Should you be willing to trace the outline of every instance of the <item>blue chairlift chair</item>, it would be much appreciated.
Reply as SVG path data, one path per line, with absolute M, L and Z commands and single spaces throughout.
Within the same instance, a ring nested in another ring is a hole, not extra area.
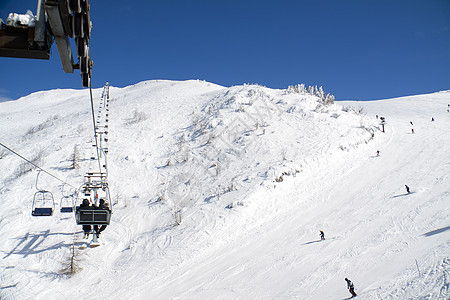
M 52 216 L 55 206 L 53 195 L 50 191 L 40 190 L 35 193 L 33 200 L 32 211 L 32 216 Z
M 61 198 L 60 207 L 60 212 L 63 213 L 72 213 L 73 211 L 73 198 L 69 196 L 64 196 Z

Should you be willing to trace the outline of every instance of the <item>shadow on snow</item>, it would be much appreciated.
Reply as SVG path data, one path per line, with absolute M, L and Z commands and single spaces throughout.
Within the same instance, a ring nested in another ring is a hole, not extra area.
M 414 192 L 410 192 L 410 193 L 401 194 L 393 196 L 390 198 L 395 198 L 407 196 L 413 194 L 414 194 Z
M 47 247 L 40 248 L 41 245 L 46 238 L 52 235 L 65 235 L 72 236 L 74 233 L 50 233 L 50 229 L 39 233 L 33 234 L 27 233 L 22 237 L 15 238 L 20 241 L 10 252 L 6 254 L 3 258 L 4 259 L 8 257 L 13 254 L 21 255 L 24 257 L 35 254 L 63 247 L 71 247 L 72 243 L 59 242 L 51 246 Z
M 444 232 L 448 230 L 450 230 L 450 226 L 447 226 L 445 227 L 431 231 L 428 232 L 423 234 L 423 236 L 429 237 L 430 236 Z
M 342 239 L 340 238 L 343 238 L 339 236 L 335 236 L 333 237 L 329 237 L 324 240 L 316 240 L 304 243 L 301 245 L 308 245 L 324 241 L 324 242 L 328 240 Z
M 314 240 L 316 241 L 312 241 L 302 244 L 303 245 L 307 245 L 320 242 L 323 240 Z

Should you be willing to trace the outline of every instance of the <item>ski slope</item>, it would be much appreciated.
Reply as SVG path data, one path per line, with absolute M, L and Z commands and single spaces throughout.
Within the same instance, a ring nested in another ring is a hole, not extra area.
M 52 217 L 31 217 L 31 205 L 35 191 L 36 169 L 19 175 L 23 162 L 16 156 L 0 149 L 0 299 L 231 299 L 345 299 L 350 297 L 344 278 L 352 279 L 359 299 L 449 299 L 450 233 L 450 134 L 449 91 L 394 99 L 360 102 L 348 101 L 325 104 L 317 95 L 293 89 L 276 90 L 256 85 L 225 87 L 202 81 L 172 81 L 154 80 L 123 88 L 111 88 L 108 167 L 109 183 L 114 204 L 111 225 L 101 234 L 101 247 L 89 248 L 80 227 L 75 225 L 73 215 L 59 213 L 59 199 L 70 189 L 51 177 L 41 173 L 38 187 L 52 191 L 56 200 L 56 211 Z M 82 185 L 84 172 L 96 169 L 97 163 L 89 159 L 92 155 L 92 123 L 88 90 L 53 90 L 33 94 L 14 101 L 0 103 L 0 141 L 27 158 L 36 158 L 41 167 L 75 186 Z M 70 169 L 70 158 L 76 144 L 80 152 L 79 169 Z M 73 253 L 77 270 L 73 275 L 64 272 Z M 386 118 L 385 133 L 381 132 L 377 116 Z M 96 101 L 100 99 L 102 88 L 92 92 Z M 319 230 L 324 230 L 326 241 L 320 241 Z M 412 189 L 406 194 L 405 183 Z

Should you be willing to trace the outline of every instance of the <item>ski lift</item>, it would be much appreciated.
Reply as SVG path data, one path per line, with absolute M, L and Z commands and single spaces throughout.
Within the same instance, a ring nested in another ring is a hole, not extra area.
M 63 213 L 72 213 L 73 211 L 73 198 L 69 196 L 64 196 L 61 198 L 60 207 L 60 212 Z
M 82 193 L 78 193 L 76 204 L 75 217 L 77 225 L 109 225 L 111 216 L 111 201 L 108 184 L 106 181 L 106 173 L 88 173 L 85 177 L 85 183 L 79 188 Z M 105 204 L 103 207 L 99 207 L 100 200 L 102 198 Z M 88 206 L 82 205 L 85 200 L 87 200 Z
M 56 44 L 64 72 L 67 73 L 73 73 L 75 69 L 80 69 L 80 73 L 82 78 L 82 87 L 90 87 L 91 70 L 93 65 L 89 52 L 89 44 L 92 25 L 90 19 L 90 6 L 88 0 L 39 0 L 35 20 L 26 24 L 16 21 L 16 18 L 8 18 L 6 24 L 0 18 L 0 56 L 7 57 L 42 59 L 50 60 L 51 48 L 54 39 Z M 78 63 L 74 63 L 73 52 L 69 38 L 75 38 Z
M 64 184 L 62 188 L 62 192 L 63 196 L 60 201 L 60 212 L 63 213 L 72 213 L 74 204 L 73 201 L 73 194 L 71 195 L 66 195 L 64 192 Z
M 36 182 L 36 189 L 38 189 L 38 190 L 34 195 L 32 207 L 32 216 L 52 216 L 55 206 L 54 198 L 52 193 L 48 191 L 39 189 L 38 187 L 38 179 L 40 172 L 39 170 L 37 175 Z
M 55 205 L 53 195 L 50 191 L 40 190 L 35 193 L 33 201 L 32 211 L 32 215 L 35 216 L 52 216 L 54 209 Z

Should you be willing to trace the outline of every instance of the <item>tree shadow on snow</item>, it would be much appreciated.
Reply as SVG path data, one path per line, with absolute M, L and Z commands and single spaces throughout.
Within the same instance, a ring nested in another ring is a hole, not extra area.
M 40 270 L 22 270 L 20 271 L 25 272 L 39 275 L 39 276 L 47 278 L 56 279 L 67 278 L 67 275 L 59 272 L 45 272 L 39 269 Z
M 22 237 L 15 238 L 20 241 L 10 252 L 6 254 L 3 258 L 4 259 L 14 254 L 22 255 L 24 257 L 31 255 L 40 253 L 49 250 L 58 249 L 62 247 L 71 247 L 72 243 L 59 242 L 55 244 L 48 247 L 40 247 L 44 240 L 48 237 L 52 235 L 65 235 L 72 236 L 74 233 L 50 233 L 50 229 L 39 233 L 33 234 L 27 233 Z
M 423 236 L 429 237 L 430 236 L 444 232 L 448 230 L 450 230 L 450 226 L 447 226 L 445 227 L 431 231 L 428 232 L 423 234 Z
M 56 170 L 62 172 L 66 172 L 74 170 L 72 167 L 52 167 L 49 169 L 54 170 Z

